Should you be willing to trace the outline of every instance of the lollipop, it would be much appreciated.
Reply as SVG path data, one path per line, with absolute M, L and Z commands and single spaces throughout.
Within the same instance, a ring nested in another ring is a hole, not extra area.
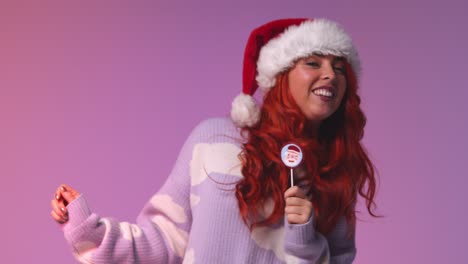
M 302 160 L 303 156 L 301 148 L 295 144 L 287 144 L 282 148 L 281 153 L 281 157 L 283 162 L 286 166 L 290 168 L 291 176 L 291 186 L 294 186 L 293 177 L 293 168 L 298 166 Z

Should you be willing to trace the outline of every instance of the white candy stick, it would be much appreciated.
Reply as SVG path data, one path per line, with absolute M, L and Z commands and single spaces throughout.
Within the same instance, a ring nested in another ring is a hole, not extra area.
M 294 186 L 293 173 L 293 168 L 291 168 L 291 187 Z

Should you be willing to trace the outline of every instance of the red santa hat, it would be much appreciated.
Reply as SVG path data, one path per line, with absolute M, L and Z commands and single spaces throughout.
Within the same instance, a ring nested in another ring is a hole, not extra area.
M 300 149 L 296 146 L 295 145 L 291 145 L 288 147 L 288 151 L 290 151 L 298 154 L 300 153 Z
M 260 120 L 260 110 L 253 96 L 258 87 L 266 94 L 275 84 L 276 75 L 294 66 L 294 62 L 298 59 L 307 57 L 315 53 L 344 57 L 351 66 L 354 72 L 354 76 L 358 77 L 361 69 L 358 53 L 354 46 L 350 37 L 338 23 L 325 19 L 312 19 L 299 18 L 295 19 L 284 19 L 272 21 L 253 30 L 250 35 L 244 52 L 243 75 L 243 84 L 242 93 L 235 98 L 232 104 L 231 118 L 239 127 L 254 126 Z

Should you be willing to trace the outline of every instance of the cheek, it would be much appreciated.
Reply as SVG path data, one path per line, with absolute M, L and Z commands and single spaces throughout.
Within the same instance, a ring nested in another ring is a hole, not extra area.
M 307 99 L 309 95 L 309 87 L 307 82 L 303 80 L 296 80 L 292 82 L 291 81 L 290 92 L 291 94 L 294 99 L 297 103 L 307 100 Z
M 292 75 L 288 82 L 289 88 L 290 93 L 293 99 L 297 102 L 298 100 L 301 96 L 301 92 L 300 85 L 301 85 L 297 78 L 294 77 L 294 75 Z

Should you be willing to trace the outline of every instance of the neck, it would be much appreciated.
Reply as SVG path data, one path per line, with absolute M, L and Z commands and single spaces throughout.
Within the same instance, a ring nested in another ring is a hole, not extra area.
M 317 138 L 320 127 L 321 122 L 319 121 L 308 121 L 307 124 L 306 131 L 307 135 L 310 135 L 312 137 Z

